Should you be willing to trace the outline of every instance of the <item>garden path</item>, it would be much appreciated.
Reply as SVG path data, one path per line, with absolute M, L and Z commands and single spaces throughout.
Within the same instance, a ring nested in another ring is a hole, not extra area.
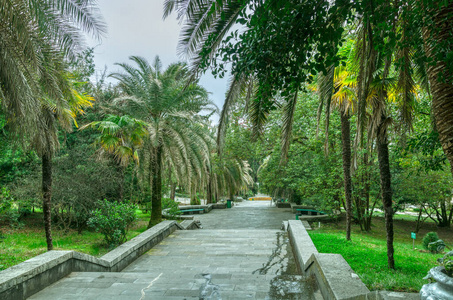
M 283 220 L 294 219 L 290 209 L 279 209 L 272 207 L 269 201 L 244 201 L 229 209 L 216 209 L 207 214 L 195 215 L 196 219 L 200 220 L 203 228 L 198 230 L 182 230 L 176 231 L 119 273 L 103 273 L 75 272 L 28 299 L 75 299 L 79 300 L 122 299 L 128 300 L 161 299 L 308 299 L 322 299 L 319 292 L 314 292 L 314 284 L 299 274 L 296 268 L 286 232 L 279 230 Z

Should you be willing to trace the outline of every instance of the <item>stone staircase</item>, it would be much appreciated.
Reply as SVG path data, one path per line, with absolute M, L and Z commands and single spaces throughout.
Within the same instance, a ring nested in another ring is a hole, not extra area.
M 159 244 L 143 255 L 119 273 L 75 272 L 28 299 L 74 299 L 81 300 L 120 299 L 151 300 L 168 299 L 318 299 L 323 299 L 312 281 L 300 275 L 296 267 L 286 232 L 268 229 L 203 229 L 199 230 L 176 231 Z

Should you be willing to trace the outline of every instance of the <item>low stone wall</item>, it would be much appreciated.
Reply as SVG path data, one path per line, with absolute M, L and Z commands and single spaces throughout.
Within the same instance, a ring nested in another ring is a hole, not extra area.
M 313 253 L 318 253 L 316 248 L 303 224 L 298 220 L 289 220 L 287 227 L 289 237 L 297 265 L 302 273 L 306 272 L 305 271 L 305 265 Z
M 226 209 L 227 207 L 226 201 L 225 203 L 216 203 L 212 204 L 212 208 L 215 209 Z M 232 204 L 233 205 L 234 205 L 233 201 Z
M 185 230 L 189 230 L 198 229 L 202 228 L 201 223 L 199 221 L 191 220 L 183 220 L 179 225 Z
M 178 229 L 185 229 L 181 225 L 174 221 L 164 221 L 142 233 L 136 237 L 114 249 L 100 258 L 85 254 L 73 251 L 50 251 L 35 257 L 17 265 L 0 272 L 0 299 L 5 300 L 18 300 L 25 299 L 51 284 L 59 280 L 73 272 L 119 272 L 141 255 L 163 240 L 166 237 Z M 187 224 L 188 228 L 194 224 Z
M 279 208 L 291 208 L 291 203 L 287 202 L 276 202 L 276 207 Z
M 213 208 L 213 204 L 209 204 L 205 205 L 181 205 L 177 207 L 181 210 L 196 209 L 202 209 L 204 210 L 203 213 L 209 213 Z
M 366 299 L 370 292 L 365 285 L 353 271 L 348 264 L 340 254 L 328 254 L 318 253 L 316 248 L 302 223 L 297 220 L 290 220 L 287 224 L 288 233 L 292 248 L 296 259 L 296 263 L 303 274 L 315 277 L 322 295 L 325 300 L 342 299 Z
M 194 216 L 192 215 L 179 215 L 181 214 L 175 215 L 169 214 L 169 208 L 162 210 L 162 216 L 167 219 L 178 220 L 193 220 L 194 218 Z

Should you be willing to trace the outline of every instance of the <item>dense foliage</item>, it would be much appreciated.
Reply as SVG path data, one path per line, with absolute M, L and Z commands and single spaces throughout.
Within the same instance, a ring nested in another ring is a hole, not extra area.
M 136 219 L 135 207 L 125 203 L 120 203 L 110 202 L 104 199 L 103 201 L 97 201 L 97 208 L 91 212 L 87 224 L 96 231 L 102 233 L 107 244 L 111 247 L 113 247 L 125 242 L 128 229 Z

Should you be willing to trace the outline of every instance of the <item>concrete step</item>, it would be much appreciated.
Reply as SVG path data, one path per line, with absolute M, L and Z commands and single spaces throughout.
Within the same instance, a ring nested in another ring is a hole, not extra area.
M 75 299 L 79 300 L 110 299 L 143 299 L 225 299 L 300 299 L 315 300 L 322 299 L 319 293 L 313 294 L 311 286 L 312 282 L 306 280 L 303 276 L 293 275 L 283 275 L 277 276 L 242 274 L 211 274 L 197 275 L 190 279 L 184 274 L 161 273 L 156 276 L 155 272 L 143 273 L 94 273 L 73 273 L 62 280 L 50 286 L 45 293 L 41 292 L 28 299 Z
M 295 264 L 287 233 L 279 230 L 261 229 L 230 229 L 208 230 L 196 230 L 176 231 L 119 273 L 73 273 L 30 298 L 31 299 L 75 299 L 79 300 L 126 299 L 232 299 L 321 299 L 319 293 L 314 292 L 316 288 L 314 283 L 300 275 Z

